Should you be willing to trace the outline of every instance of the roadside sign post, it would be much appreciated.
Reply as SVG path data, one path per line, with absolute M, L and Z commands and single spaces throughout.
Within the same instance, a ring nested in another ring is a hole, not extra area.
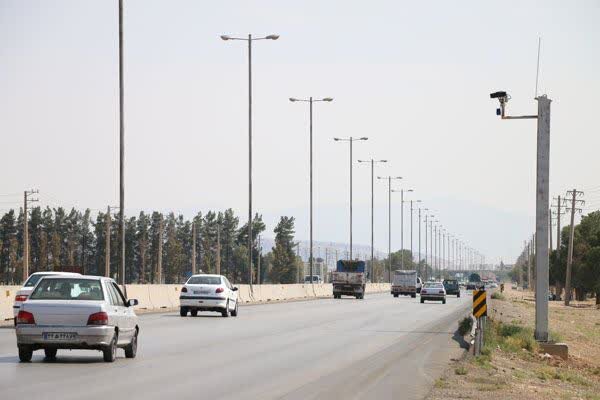
M 483 344 L 486 320 L 487 316 L 487 295 L 486 290 L 473 290 L 473 315 L 476 319 L 477 323 L 475 342 L 474 355 L 480 355 Z

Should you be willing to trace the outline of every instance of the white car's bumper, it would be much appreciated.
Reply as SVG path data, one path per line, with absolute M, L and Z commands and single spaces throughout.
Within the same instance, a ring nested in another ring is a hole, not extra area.
M 180 307 L 185 307 L 202 309 L 204 308 L 208 309 L 225 308 L 227 303 L 227 297 L 205 296 L 199 296 L 194 295 L 190 296 L 180 296 Z
M 16 329 L 17 345 L 31 345 L 42 348 L 47 347 L 72 348 L 75 349 L 97 348 L 109 345 L 113 337 L 116 327 L 107 325 L 103 326 L 48 326 L 26 325 L 17 325 Z

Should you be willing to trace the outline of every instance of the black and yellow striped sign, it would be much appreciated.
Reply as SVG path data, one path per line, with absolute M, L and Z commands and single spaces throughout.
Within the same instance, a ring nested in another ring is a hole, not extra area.
M 486 292 L 485 290 L 473 290 L 473 313 L 474 317 L 478 318 L 483 316 L 487 316 Z

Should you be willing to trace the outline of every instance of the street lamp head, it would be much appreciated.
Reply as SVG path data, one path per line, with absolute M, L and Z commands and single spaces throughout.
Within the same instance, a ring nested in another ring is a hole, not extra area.
M 340 139 L 341 138 L 334 137 L 333 140 L 335 141 L 339 141 Z
M 404 191 L 408 192 L 414 192 L 414 190 L 412 189 L 408 189 Z
M 225 41 L 230 40 L 231 38 L 230 36 L 226 35 L 221 35 L 220 38 Z
M 325 98 L 323 98 L 322 101 L 329 102 L 333 101 L 333 98 L 327 97 Z
M 299 100 L 295 98 L 294 98 L 289 98 L 290 103 L 291 102 L 295 102 Z
M 266 36 L 265 39 L 274 40 L 275 40 L 279 39 L 279 35 L 273 34 Z
M 415 200 L 415 202 L 419 203 L 423 201 L 421 200 Z
M 358 140 L 364 140 L 364 141 L 368 140 L 368 137 L 362 137 Z

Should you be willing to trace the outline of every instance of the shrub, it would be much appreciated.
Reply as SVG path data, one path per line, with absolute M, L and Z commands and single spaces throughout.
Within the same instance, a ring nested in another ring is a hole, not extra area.
M 492 299 L 501 300 L 505 300 L 505 297 L 501 292 L 495 291 L 491 296 Z
M 460 335 L 464 336 L 472 331 L 473 321 L 471 317 L 466 317 L 459 321 L 458 331 Z
M 460 366 L 455 369 L 455 374 L 458 375 L 467 375 L 467 371 L 465 367 L 464 366 Z

